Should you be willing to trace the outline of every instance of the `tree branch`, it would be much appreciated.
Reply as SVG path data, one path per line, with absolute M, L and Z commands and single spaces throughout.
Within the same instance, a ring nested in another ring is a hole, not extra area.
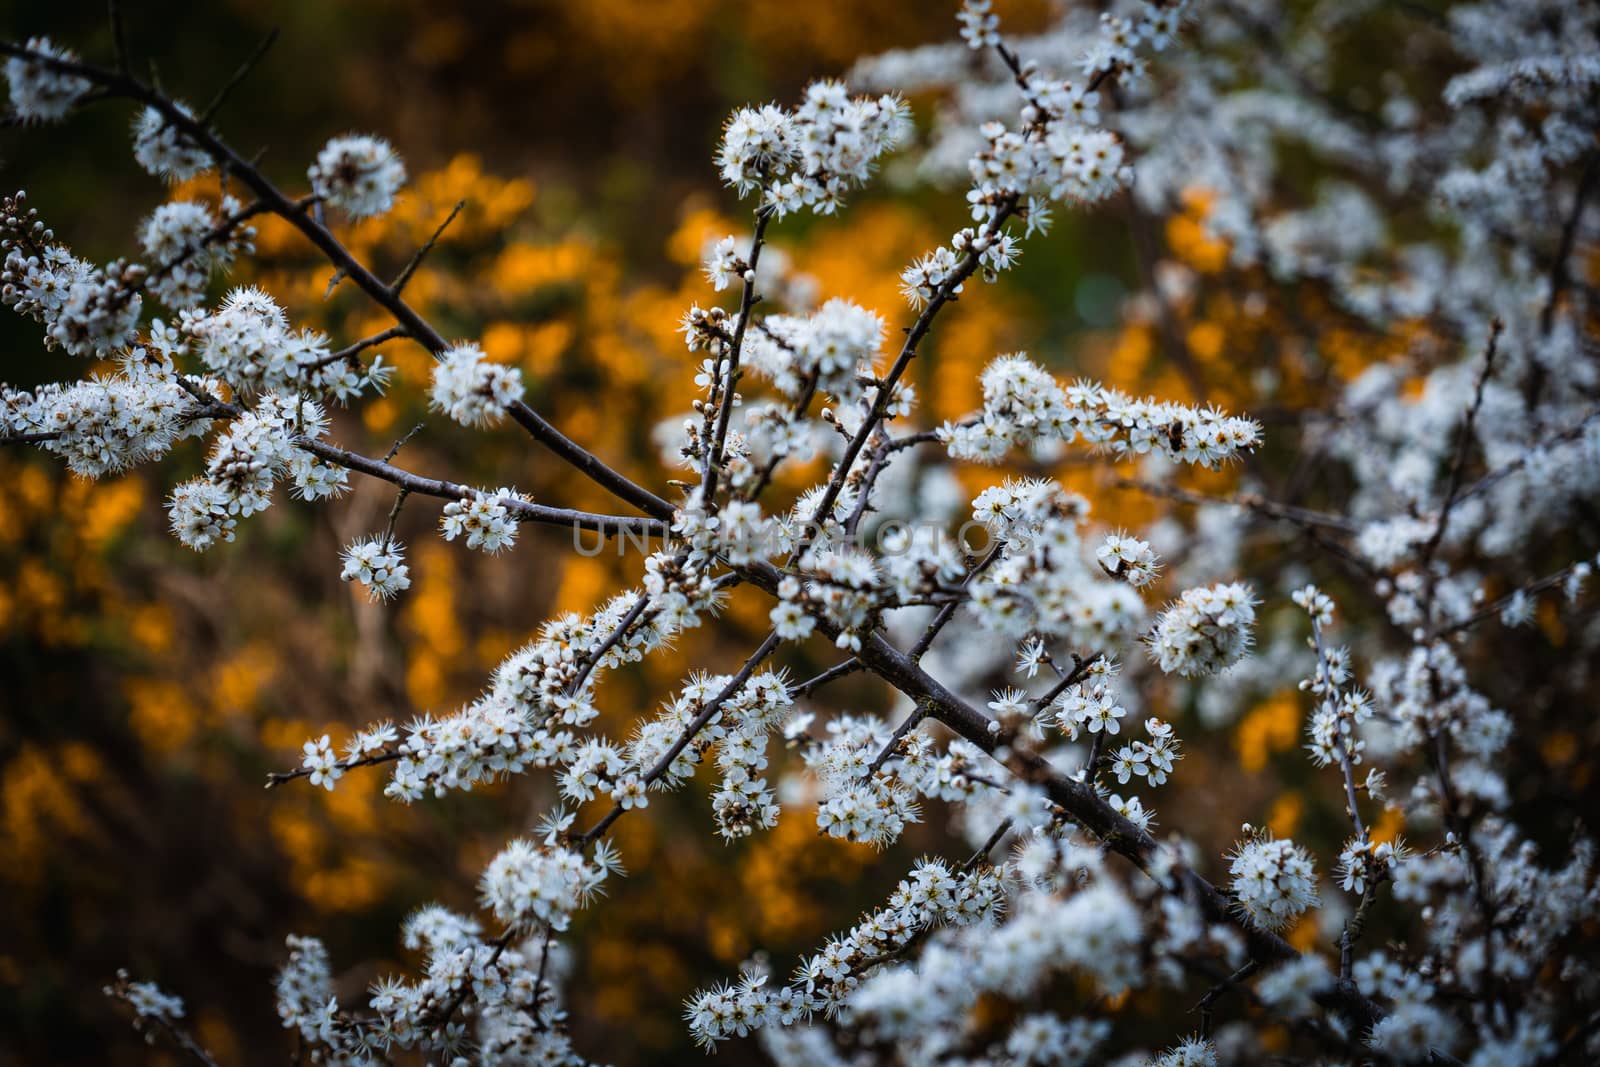
M 209 130 L 205 124 L 184 113 L 170 98 L 130 76 L 76 61 L 58 59 L 9 42 L 0 42 L 0 54 L 22 57 L 56 71 L 79 75 L 115 95 L 146 104 L 214 159 L 220 169 L 237 177 L 272 212 L 301 232 L 342 275 L 354 283 L 432 353 L 438 356 L 451 346 L 433 326 L 361 262 L 309 211 L 309 205 L 291 200 L 256 167 Z M 671 519 L 672 506 L 618 473 L 566 437 L 520 400 L 508 408 L 514 419 L 549 450 L 609 491 L 658 519 Z

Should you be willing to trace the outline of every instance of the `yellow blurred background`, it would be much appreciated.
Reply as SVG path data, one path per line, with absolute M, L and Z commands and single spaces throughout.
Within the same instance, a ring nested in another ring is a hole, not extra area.
M 528 529 L 510 555 L 489 559 L 438 539 L 428 501 L 408 502 L 398 532 L 411 549 L 413 588 L 385 606 L 338 581 L 339 546 L 382 527 L 393 496 L 370 483 L 333 506 L 280 501 L 241 527 L 238 542 L 196 557 L 166 535 L 163 496 L 204 459 L 192 442 L 159 467 L 86 484 L 40 456 L 0 456 L 0 1064 L 157 1062 L 98 990 L 122 965 L 186 998 L 197 1034 L 225 1063 L 281 1063 L 289 1043 L 273 1012 L 269 985 L 289 932 L 325 938 L 347 1001 L 381 973 L 407 968 L 396 933 L 407 912 L 433 899 L 470 911 L 482 865 L 554 800 L 544 775 L 405 808 L 384 799 L 382 773 L 353 771 L 331 795 L 300 782 L 266 792 L 266 772 L 295 766 L 305 738 L 455 708 L 475 695 L 494 665 L 556 611 L 588 610 L 638 575 L 639 558 L 576 557 L 565 532 Z M 501 0 L 472 4 L 225 0 L 199 11 L 177 3 L 127 4 L 133 50 L 173 91 L 202 102 L 274 25 L 282 38 L 220 116 L 224 135 L 293 189 L 324 138 L 350 128 L 390 137 L 414 176 L 395 213 L 347 231 L 350 246 L 384 272 L 398 269 L 460 199 L 467 205 L 407 292 L 447 336 L 477 339 L 491 358 L 522 368 L 533 407 L 635 479 L 664 484 L 650 430 L 691 402 L 693 363 L 676 334 L 682 310 L 712 297 L 698 270 L 704 240 L 747 228 L 747 214 L 716 182 L 710 158 L 722 117 L 740 102 L 790 98 L 809 77 L 841 73 L 858 54 L 953 36 L 953 3 L 747 0 Z M 694 1057 L 679 1017 L 681 998 L 766 947 L 778 968 L 886 892 L 913 856 L 944 838 L 942 810 L 887 854 L 818 837 L 808 812 L 787 810 L 777 829 L 727 848 L 713 838 L 702 783 L 617 825 L 628 876 L 574 926 L 575 972 L 566 989 L 579 1049 L 601 1062 L 647 1063 Z M 972 291 L 942 320 L 916 369 L 924 426 L 972 409 L 977 371 L 996 353 L 1024 347 L 1055 370 L 1173 399 L 1192 397 L 1152 325 L 1098 315 L 1079 296 L 1138 282 L 1124 207 L 1031 241 L 1014 278 Z M 1258 367 L 1273 369 L 1275 407 L 1306 406 L 1399 343 L 1363 332 L 1303 295 L 1293 314 L 1320 320 L 1320 358 L 1293 344 L 1275 301 L 1247 302 L 1237 277 L 1213 287 L 1227 251 L 1204 237 L 1205 191 L 1196 189 L 1170 218 L 1153 220 L 1156 242 L 1201 280 L 1176 323 L 1212 402 L 1251 411 Z M 1180 724 L 1189 756 L 1156 806 L 1225 835 L 1239 812 L 1327 847 L 1340 835 L 1333 781 L 1312 778 L 1298 756 L 1303 708 L 1292 687 L 1269 695 L 1214 737 Z M 127 159 L 124 113 L 105 103 L 66 128 L 3 134 L 0 169 L 71 246 L 99 259 L 129 253 L 136 224 L 165 194 Z M 424 423 L 399 456 L 407 468 L 476 485 L 514 485 L 546 503 L 606 510 L 615 506 L 508 426 L 474 434 L 425 413 L 430 358 L 417 346 L 391 341 L 381 351 L 400 371 L 388 398 L 335 416 L 332 439 L 372 454 Z M 863 194 L 842 217 L 778 225 L 774 239 L 828 296 L 845 295 L 905 325 L 897 272 L 962 222 L 960 193 Z M 326 296 L 330 271 L 286 226 L 263 223 L 258 257 L 227 282 L 262 284 L 300 321 L 347 343 L 391 325 L 347 285 Z M 691 666 L 731 669 L 766 618 L 761 598 L 740 593 L 723 622 L 607 682 L 601 698 L 611 732 L 651 710 Z M 63 11 L 11 0 L 3 24 L 18 37 L 41 31 L 91 57 L 110 52 L 96 4 Z M 84 365 L 42 351 L 32 325 L 7 314 L 0 324 L 0 379 L 22 385 L 85 372 Z M 1135 530 L 1167 508 L 1106 487 L 1105 472 L 1066 464 L 1051 473 L 1095 498 L 1102 519 Z M 881 709 L 886 694 L 858 679 L 827 693 L 828 707 Z M 1204 784 L 1210 766 L 1238 776 L 1229 812 Z M 1039 24 L 1049 5 L 997 4 L 1015 28 Z M 809 646 L 786 660 L 797 672 L 831 665 L 831 649 Z M 1549 765 L 1579 774 L 1576 743 L 1549 754 Z M 1236 470 L 1186 483 L 1225 491 Z M 722 1050 L 736 1064 L 756 1055 L 749 1041 Z M 172 194 L 217 195 L 214 177 Z M 967 480 L 975 491 L 1000 476 L 979 470 Z

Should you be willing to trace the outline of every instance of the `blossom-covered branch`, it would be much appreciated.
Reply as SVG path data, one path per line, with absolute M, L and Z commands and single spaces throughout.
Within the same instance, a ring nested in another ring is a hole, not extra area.
M 152 175 L 183 180 L 215 168 L 254 199 L 159 206 L 140 229 L 142 259 L 98 265 L 74 255 L 17 195 L 0 210 L 4 302 L 42 328 L 44 348 L 103 361 L 104 373 L 0 394 L 0 443 L 37 446 L 87 478 L 160 462 L 180 439 L 209 441 L 204 473 L 173 488 L 169 520 L 183 544 L 213 550 L 286 487 L 308 503 L 342 496 L 352 470 L 397 488 L 387 526 L 346 546 L 339 572 L 381 602 L 412 584 L 395 523 L 411 496 L 441 499 L 440 535 L 492 554 L 514 548 L 527 521 L 644 545 L 637 585 L 545 623 L 464 706 L 361 727 L 336 749 L 332 730 L 305 742 L 299 767 L 269 777 L 335 790 L 348 772 L 380 767 L 386 796 L 406 805 L 519 775 L 546 776 L 561 802 L 492 858 L 478 884 L 496 934 L 471 915 L 429 904 L 401 930 L 419 970 L 374 983 L 363 1008 L 340 1003 L 322 941 L 293 935 L 276 993 L 280 1016 L 318 1062 L 371 1063 L 410 1051 L 453 1061 L 580 1063 L 562 1009 L 572 922 L 624 868 L 610 828 L 706 771 L 714 836 L 730 843 L 767 831 L 802 807 L 825 836 L 881 851 L 934 809 L 950 815 L 952 859 L 923 858 L 886 898 L 779 977 L 765 955 L 685 1001 L 689 1032 L 704 1047 L 755 1033 L 780 1065 L 891 1062 L 1209 1064 L 1258 1062 L 1272 1042 L 1308 1062 L 1539 1064 L 1582 1045 L 1600 993 L 1590 954 L 1598 889 L 1588 831 L 1544 863 L 1497 766 L 1518 729 L 1508 686 L 1471 653 L 1479 624 L 1540 622 L 1574 644 L 1573 678 L 1586 685 L 1600 635 L 1583 607 L 1600 481 L 1595 295 L 1578 261 L 1591 242 L 1600 18 L 1548 0 L 1459 4 L 1425 36 L 1451 74 L 1425 90 L 1391 71 L 1381 113 L 1331 93 L 1319 34 L 1335 13 L 1130 1 L 1102 11 L 1071 5 L 1039 36 L 1007 41 L 987 0 L 965 0 L 957 42 L 864 59 L 845 81 L 815 81 L 795 104 L 738 108 L 725 126 L 714 164 L 731 193 L 750 202 L 751 234 L 707 242 L 704 278 L 737 306 L 690 306 L 679 325 L 698 396 L 659 438 L 685 475 L 656 494 L 567 437 L 525 402 L 523 374 L 472 340 L 448 341 L 402 295 L 454 212 L 389 283 L 335 235 L 338 223 L 387 213 L 407 178 L 400 156 L 381 137 L 335 136 L 307 167 L 305 195 L 285 193 L 185 106 L 127 71 L 88 65 L 48 41 L 1 45 L 13 110 L 26 122 L 60 121 L 93 96 L 138 104 L 133 155 Z M 977 410 L 921 420 L 911 371 L 976 281 L 997 283 L 1061 213 L 1132 199 L 1135 218 L 1172 217 L 1208 259 L 1205 271 L 1144 263 L 1149 287 L 1121 311 L 1174 346 L 1185 388 L 1209 392 L 1179 319 L 1205 312 L 1205 286 L 1255 287 L 1213 302 L 1286 336 L 1278 361 L 1236 395 L 1337 386 L 1334 404 L 1272 439 L 1247 415 L 1057 376 L 1055 359 L 996 353 L 979 375 Z M 372 348 L 403 337 L 436 357 L 424 394 L 433 413 L 484 433 L 509 420 L 638 515 L 580 511 L 417 473 L 383 459 L 331 443 L 329 411 L 399 385 Z M 908 145 L 905 175 L 962 187 L 970 221 L 899 274 L 910 325 L 886 351 L 886 315 L 840 295 L 818 305 L 787 280 L 775 239 L 794 214 L 833 215 Z M 1297 676 L 1310 699 L 1305 748 L 1349 819 L 1324 856 L 1271 808 L 1241 829 L 1186 825 L 1205 805 L 1154 805 L 1167 784 L 1263 799 L 1191 768 L 1186 741 Z M 254 254 L 249 219 L 278 215 L 395 323 L 337 348 L 260 288 L 238 287 L 210 306 L 212 276 Z M 602 714 L 609 677 L 719 615 L 735 585 L 764 598 L 765 635 L 728 675 L 692 670 L 653 712 Z M 1113 485 L 1194 506 L 1191 524 L 1108 509 L 1057 469 L 1072 446 Z M 1360 337 L 1401 338 L 1344 381 L 1298 319 L 1302 295 Z M 1112 1026 L 1130 991 L 1169 988 L 1198 1005 L 1198 1034 Z M 1316 584 L 1332 575 L 1379 615 L 1333 645 L 1334 595 Z M 882 706 L 843 712 L 828 687 L 856 673 L 877 679 Z M 814 637 L 844 651 L 842 662 L 797 684 L 789 661 Z M 171 1024 L 182 1007 L 152 987 L 120 981 L 142 1019 Z M 1284 173 L 1313 164 L 1327 179 L 1305 203 L 1284 202 Z M 943 94 L 934 122 L 918 129 L 900 92 Z M 1382 949 L 1366 930 L 1391 902 L 1408 916 Z M 1437 217 L 1399 222 L 1424 199 Z

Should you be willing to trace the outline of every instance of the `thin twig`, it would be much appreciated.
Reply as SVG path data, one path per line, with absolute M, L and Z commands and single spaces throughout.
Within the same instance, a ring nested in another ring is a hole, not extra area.
M 930 623 L 908 654 L 913 661 L 919 660 L 926 652 L 938 635 L 953 618 L 962 601 L 953 600 L 943 606 Z M 982 560 L 971 569 L 963 580 L 961 588 L 963 592 L 973 579 L 979 575 L 997 560 L 1002 550 L 1002 545 L 997 543 Z
M 1482 368 L 1476 381 L 1473 399 L 1459 430 L 1451 469 L 1449 475 L 1447 493 L 1432 535 L 1423 549 L 1421 571 L 1429 573 L 1429 565 L 1444 537 L 1452 510 L 1457 501 L 1474 427 L 1485 396 L 1486 385 L 1493 372 L 1499 340 L 1504 328 L 1501 319 L 1495 318 L 1491 324 Z
M 131 54 L 128 47 L 125 22 L 122 16 L 120 0 L 108 0 L 108 19 L 111 31 L 114 57 L 118 68 L 123 75 L 131 77 L 132 71 Z
M 462 210 L 467 201 L 463 199 L 456 203 L 454 207 L 428 240 L 415 254 L 390 286 L 391 292 L 398 297 L 425 258 L 434 247 L 444 232 Z
M 540 959 L 532 994 L 532 1006 L 535 1029 L 542 1031 L 547 1029 L 548 1025 L 540 1008 L 553 941 L 554 929 L 547 923 L 540 954 Z
M 315 370 L 342 361 L 354 362 L 359 354 L 367 349 L 397 338 L 408 336 L 407 330 L 402 326 L 397 325 L 362 339 L 321 359 L 302 367 L 301 371 Z
M 924 704 L 918 703 L 898 726 L 887 743 L 883 746 L 872 761 L 860 776 L 864 779 L 873 776 L 892 755 L 896 754 L 902 742 L 926 717 L 928 710 Z
M 838 679 L 863 670 L 865 665 L 853 657 L 797 685 L 790 690 L 791 696 L 797 698 L 808 694 Z
M 576 696 L 582 689 L 593 671 L 609 652 L 628 634 L 650 603 L 650 595 L 646 592 L 640 594 L 635 603 L 614 630 L 594 652 L 587 656 L 585 664 L 572 684 L 568 687 L 568 696 Z
M 779 642 L 776 632 L 771 632 L 745 662 L 741 668 L 683 729 L 674 743 L 642 777 L 641 784 L 647 788 L 666 774 L 675 760 L 707 724 L 720 713 L 725 702 L 739 691 L 754 673 L 759 664 L 775 651 Z M 619 802 L 596 824 L 574 839 L 580 848 L 587 848 L 600 838 L 625 810 Z
M 969 249 L 934 293 L 911 327 L 892 366 L 876 389 L 873 403 L 857 432 L 851 437 L 822 495 L 812 513 L 817 522 L 827 521 L 860 452 L 886 415 L 898 383 L 917 354 L 919 347 L 942 308 L 956 299 L 956 291 L 978 270 L 980 255 L 976 249 Z M 997 207 L 983 231 L 983 236 L 990 240 L 998 236 L 1006 221 L 1019 209 L 1019 198 L 1013 194 Z M 796 545 L 792 558 L 800 558 L 809 546 L 811 537 L 802 537 Z
M 400 759 L 402 754 L 397 750 L 386 750 L 339 762 L 336 766 L 343 770 L 348 770 L 360 767 L 379 765 Z M 313 773 L 313 769 L 303 767 L 281 772 L 269 772 L 267 776 L 266 788 L 271 789 L 291 781 L 306 777 Z
M 1475 626 L 1481 622 L 1499 615 L 1519 597 L 1533 597 L 1565 583 L 1575 570 L 1588 564 L 1588 560 L 1578 560 L 1555 572 L 1524 585 L 1464 618 L 1448 624 L 1436 627 L 1429 635 L 1430 641 L 1456 634 Z
M 757 209 L 742 291 L 740 312 L 727 353 L 727 362 L 714 436 L 707 451 L 702 479 L 702 505 L 708 509 L 712 509 L 734 402 L 734 393 L 741 376 L 740 366 L 743 343 L 755 304 L 760 298 L 755 290 L 756 271 L 765 240 L 766 230 L 775 212 L 770 205 Z
M 278 38 L 280 29 L 274 27 L 265 35 L 249 58 L 241 65 L 221 88 L 197 120 L 203 126 L 210 126 L 228 96 L 249 74 L 253 69 L 266 55 Z
M 820 369 L 814 369 L 808 375 L 799 397 L 795 403 L 789 421 L 798 423 L 805 415 L 817 391 L 820 379 Z M 755 500 L 770 484 L 777 468 L 785 456 L 775 454 L 768 460 L 751 486 L 740 495 L 746 500 Z
M 393 542 L 393 537 L 397 521 L 405 501 L 410 491 L 402 486 L 398 491 L 393 505 L 389 514 L 383 542 L 383 548 L 386 552 Z
M 1249 960 L 1236 971 L 1211 988 L 1191 1010 L 1201 1014 L 1201 1024 L 1200 1033 L 1203 1038 L 1209 1038 L 1211 1034 L 1215 1003 L 1224 995 L 1248 979 L 1261 967 L 1257 960 Z
M 1385 879 L 1385 872 L 1380 872 L 1369 879 L 1364 888 L 1361 900 L 1356 911 L 1346 922 L 1339 941 L 1340 957 L 1340 982 L 1352 984 L 1353 954 L 1354 946 L 1363 933 L 1370 909 L 1376 898 L 1378 888 Z
M 297 447 L 327 462 L 404 487 L 420 495 L 449 500 L 470 499 L 476 492 L 466 486 L 439 479 L 426 478 L 376 459 L 358 454 L 318 440 L 300 436 L 294 442 Z M 608 536 L 616 536 L 624 532 L 645 536 L 665 536 L 666 524 L 653 518 L 607 515 L 539 505 L 518 498 L 503 496 L 496 499 L 521 521 L 599 532 Z
M 391 462 L 403 447 L 424 428 L 424 423 L 417 423 L 413 428 L 400 438 L 396 440 L 384 457 L 382 462 L 387 463 Z
M 1306 528 L 1321 528 L 1354 534 L 1359 528 L 1359 524 L 1346 517 L 1285 504 L 1274 501 L 1255 493 L 1241 493 L 1225 497 L 1208 495 L 1179 487 L 1163 485 L 1126 477 L 1117 477 L 1111 483 L 1118 488 L 1131 489 L 1153 496 L 1195 505 L 1233 506 L 1256 513 L 1264 517 Z
M 1551 270 L 1549 293 L 1539 319 L 1541 337 L 1548 337 L 1553 330 L 1555 314 L 1562 295 L 1571 283 L 1570 261 L 1586 203 L 1600 176 L 1600 153 L 1591 153 L 1582 172 L 1571 209 L 1564 222 Z
M 1011 828 L 1013 821 L 1010 817 L 1006 817 L 995 829 L 986 840 L 984 844 L 977 850 L 964 866 L 965 870 L 970 871 L 988 861 L 989 855 Z

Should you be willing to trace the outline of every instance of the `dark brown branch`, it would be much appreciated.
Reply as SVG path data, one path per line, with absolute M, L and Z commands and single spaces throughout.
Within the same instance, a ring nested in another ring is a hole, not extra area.
M 1156 862 L 1160 846 L 1150 834 L 1111 807 L 1086 781 L 1077 781 L 1059 772 L 1042 757 L 989 734 L 990 718 L 971 706 L 922 669 L 911 656 L 894 648 L 878 633 L 869 634 L 856 656 L 871 670 L 913 700 L 928 707 L 930 716 L 991 756 L 1004 747 L 1006 768 L 1022 780 L 1042 786 L 1053 803 L 1088 833 L 1144 871 L 1168 892 L 1180 895 L 1197 906 L 1208 922 L 1224 923 L 1241 931 L 1249 956 L 1264 967 L 1299 958 L 1300 953 L 1280 936 L 1250 924 L 1222 891 L 1188 867 L 1170 862 L 1170 855 Z M 1324 1006 L 1346 1015 L 1363 1028 L 1383 1017 L 1382 1008 L 1361 994 L 1335 988 L 1317 997 Z M 757 564 L 740 569 L 748 581 L 774 593 L 782 576 L 775 567 Z M 825 633 L 837 629 L 820 619 L 817 628 Z
M 537 440 L 556 455 L 622 500 L 633 505 L 656 519 L 670 521 L 675 511 L 672 505 L 609 467 L 597 457 L 568 438 L 520 399 L 506 408 L 507 412 Z
M 220 169 L 237 177 L 269 210 L 289 223 L 319 250 L 339 274 L 350 279 L 432 353 L 439 355 L 451 346 L 435 328 L 362 263 L 342 243 L 310 210 L 313 205 L 291 200 L 255 166 L 161 92 L 132 77 L 85 63 L 51 57 L 10 42 L 0 42 L 0 54 L 22 57 L 56 71 L 78 75 L 117 95 L 152 107 L 170 125 L 212 157 Z M 522 401 L 507 407 L 513 417 L 541 444 L 612 493 L 658 519 L 671 519 L 672 506 L 612 469 L 564 435 Z
M 790 690 L 791 696 L 797 698 L 808 694 L 842 677 L 864 670 L 864 665 L 853 657 L 797 685 Z
M 476 494 L 472 488 L 445 480 L 424 477 L 375 459 L 302 436 L 295 442 L 298 447 L 329 463 L 386 481 L 420 495 L 449 500 L 468 499 Z M 607 515 L 545 506 L 509 497 L 499 497 L 500 502 L 521 521 L 595 531 L 612 537 L 624 532 L 646 536 L 666 536 L 666 525 L 656 519 Z
M 302 371 L 318 369 L 342 361 L 355 361 L 359 354 L 369 348 L 385 343 L 390 340 L 407 336 L 407 330 L 401 326 L 394 326 L 362 339 L 321 359 L 302 368 Z
M 1487 383 L 1493 372 L 1499 339 L 1504 328 L 1502 321 L 1497 318 L 1492 321 L 1482 369 L 1476 381 L 1473 399 L 1459 430 L 1448 482 L 1447 493 L 1434 530 L 1422 553 L 1422 568 L 1425 573 L 1445 535 L 1450 515 L 1458 498 L 1474 426 L 1483 402 Z

